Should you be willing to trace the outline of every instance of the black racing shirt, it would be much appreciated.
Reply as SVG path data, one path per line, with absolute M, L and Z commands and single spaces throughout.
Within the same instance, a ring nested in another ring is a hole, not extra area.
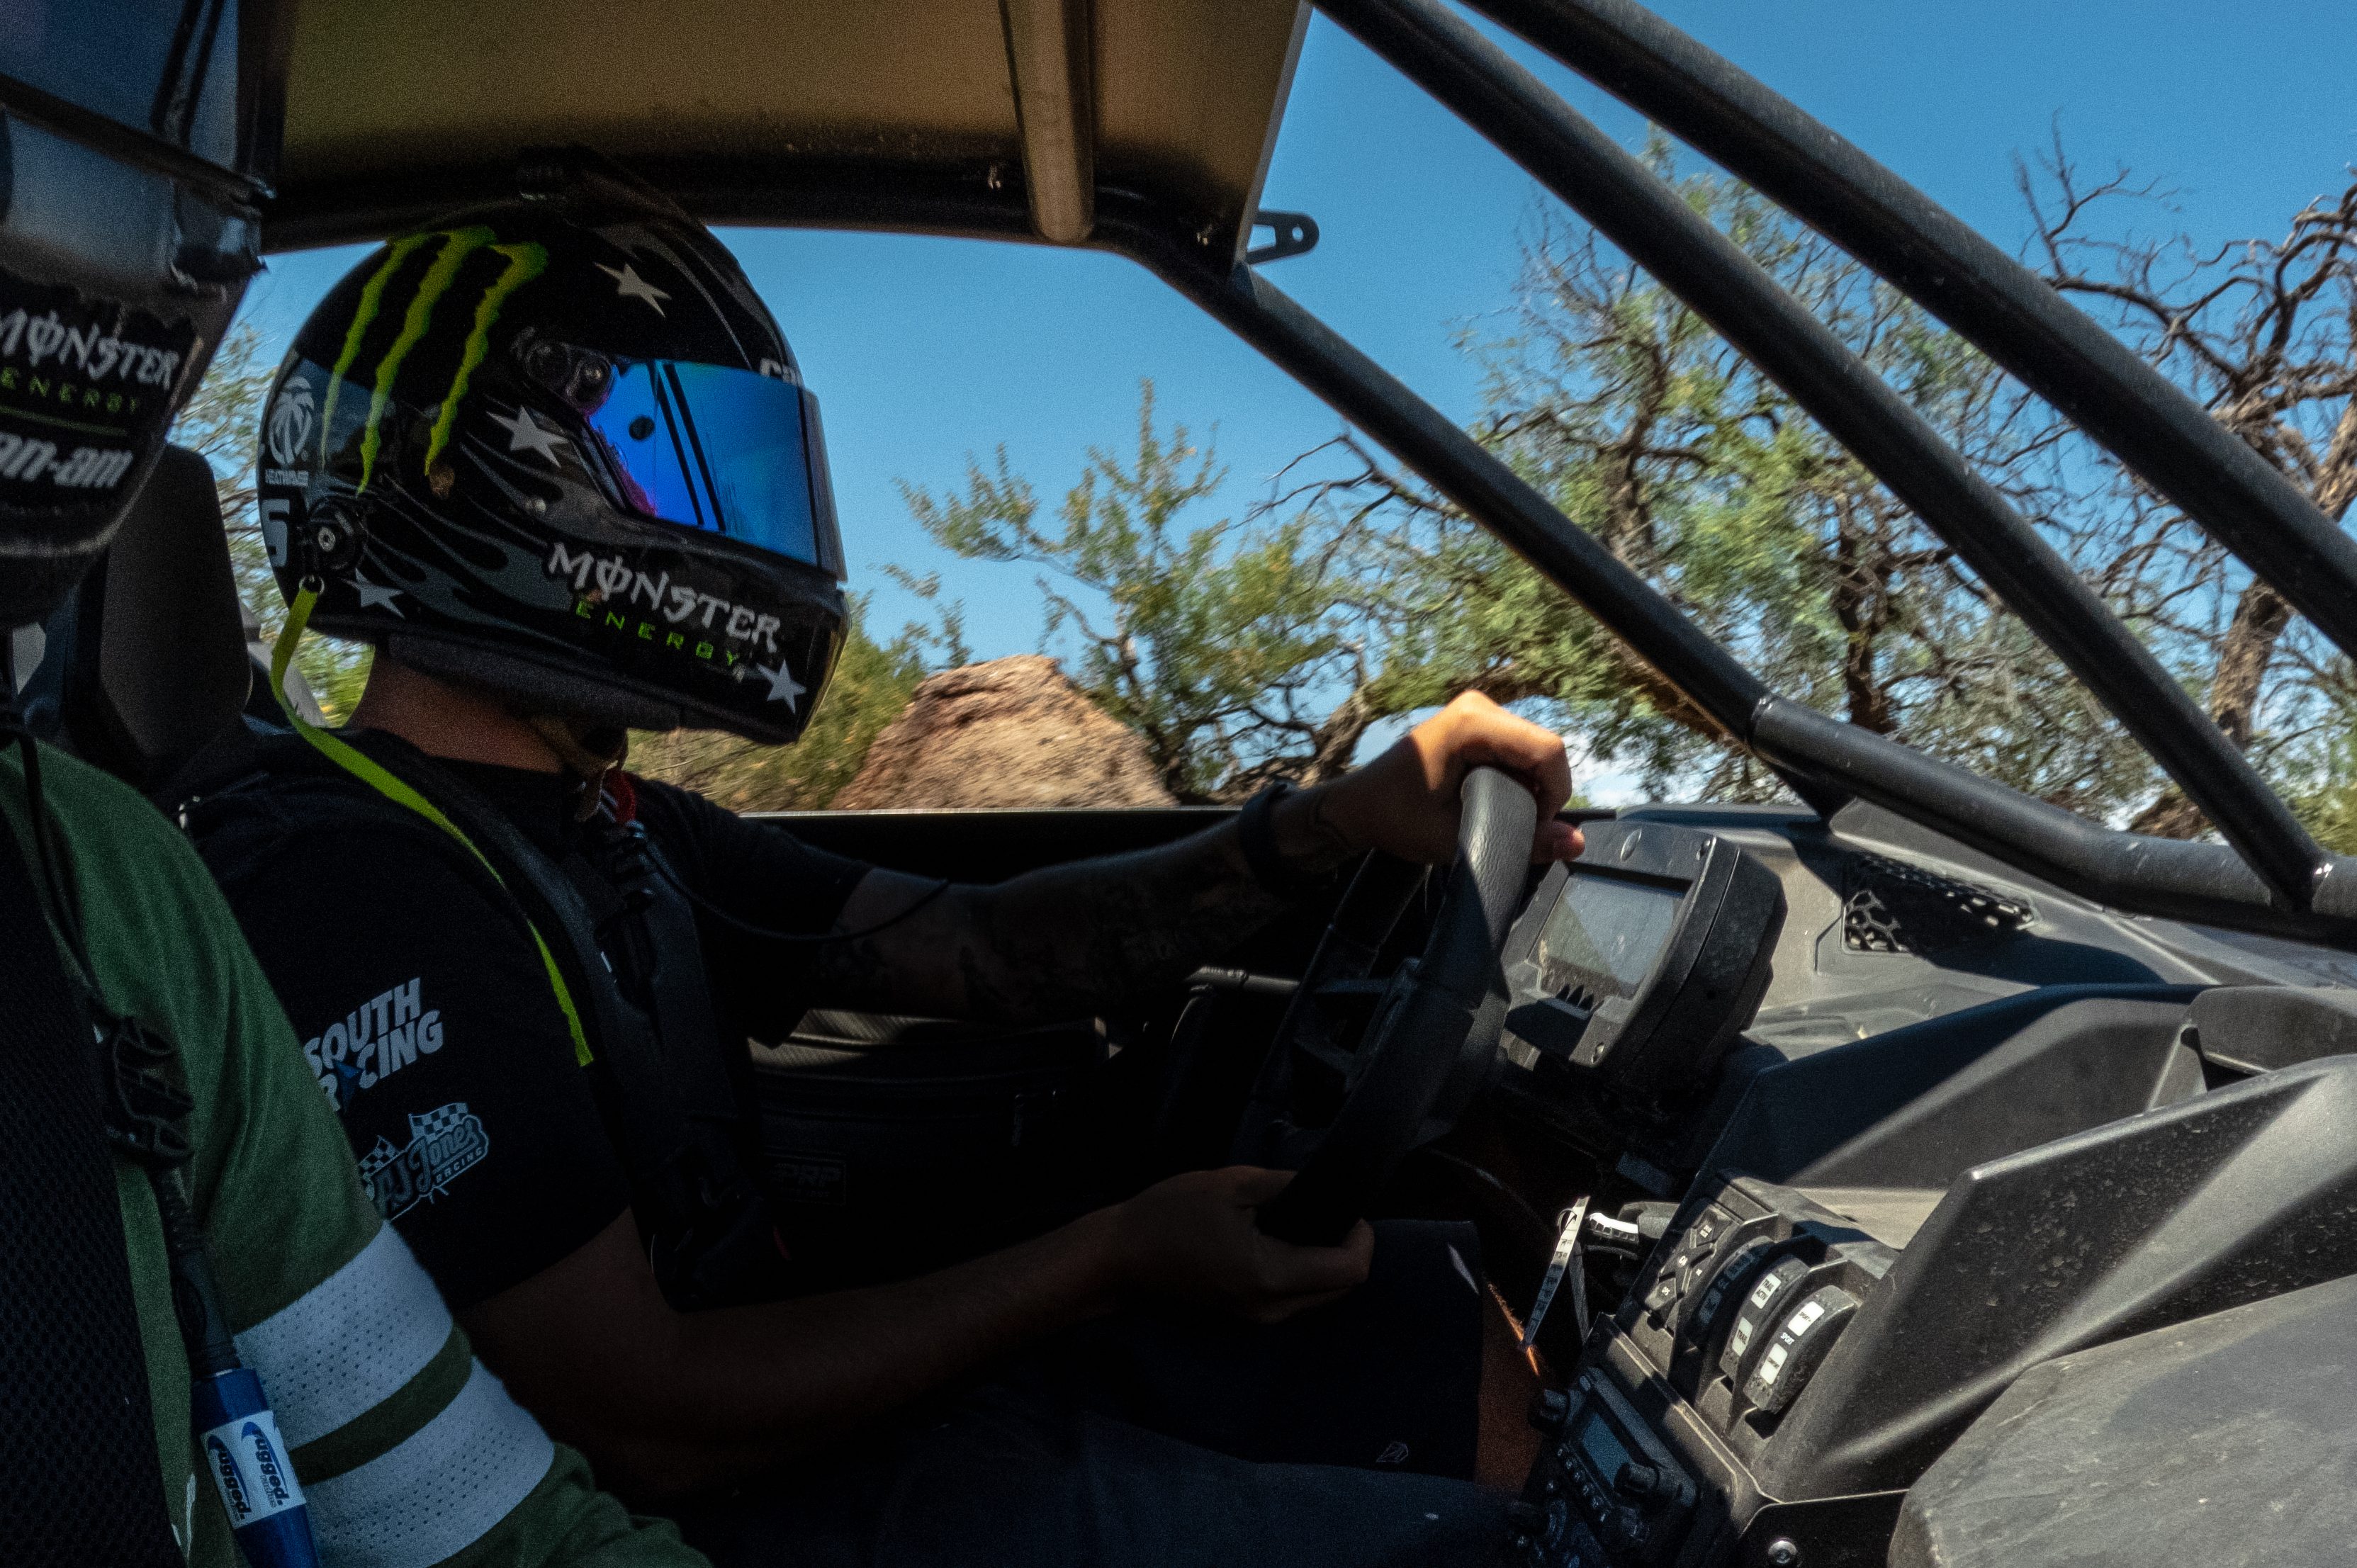
M 322 1090 L 339 1112 L 365 1186 L 456 1307 L 470 1306 L 536 1274 L 586 1244 L 630 1204 L 625 1173 L 528 929 L 481 865 L 440 830 L 349 780 L 255 789 L 220 802 L 234 831 L 199 828 L 199 843 L 292 1022 Z M 639 818 L 686 884 L 738 919 L 781 931 L 814 933 L 828 929 L 868 866 L 808 847 L 781 828 L 741 818 L 689 791 L 640 780 Z M 808 950 L 748 937 L 698 912 L 721 1039 L 780 1038 L 805 1011 Z M 572 789 L 560 776 L 443 761 L 548 853 L 561 854 L 571 832 Z

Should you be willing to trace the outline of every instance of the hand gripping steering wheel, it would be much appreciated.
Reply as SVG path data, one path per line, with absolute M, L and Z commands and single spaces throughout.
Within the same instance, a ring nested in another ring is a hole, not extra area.
M 1385 939 L 1421 883 L 1425 869 L 1379 853 L 1370 855 L 1345 894 L 1270 1045 L 1232 1147 L 1238 1162 L 1298 1169 L 1294 1181 L 1259 1213 L 1260 1229 L 1273 1237 L 1303 1244 L 1338 1244 L 1371 1207 L 1382 1185 L 1405 1154 L 1446 1132 L 1489 1079 L 1506 1000 L 1499 957 L 1526 886 L 1537 806 L 1526 786 L 1494 768 L 1475 768 L 1463 782 L 1458 848 L 1424 951 L 1384 980 L 1372 972 Z

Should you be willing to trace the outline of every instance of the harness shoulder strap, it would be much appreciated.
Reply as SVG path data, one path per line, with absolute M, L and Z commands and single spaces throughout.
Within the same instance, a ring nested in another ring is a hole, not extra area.
M 600 822 L 591 854 L 568 863 L 614 900 L 621 916 L 622 978 L 637 984 L 640 1001 L 662 1039 L 678 1090 L 692 1117 L 718 1124 L 737 1122 L 749 1109 L 737 1095 L 727 1070 L 728 1045 L 721 1036 L 694 912 L 683 896 L 656 870 L 644 828 L 636 822 L 619 825 Z
M 605 950 L 614 959 L 616 976 L 642 1009 L 656 1047 L 653 1062 L 683 1118 L 694 1227 L 676 1236 L 670 1259 L 657 1259 L 674 1300 L 716 1305 L 774 1296 L 784 1285 L 783 1254 L 767 1190 L 759 1181 L 759 1118 L 744 1043 L 721 1037 L 694 915 L 681 893 L 655 872 L 642 827 L 600 822 L 588 854 L 568 856 L 564 867 L 614 908 Z M 625 1076 L 619 1055 L 608 1055 L 619 1087 Z
M 396 736 L 367 732 L 343 741 L 436 811 L 474 850 L 544 943 L 544 950 L 578 1004 L 576 1047 L 583 1059 L 602 1058 L 611 1112 L 657 1276 L 673 1305 L 683 1308 L 746 1298 L 765 1289 L 779 1262 L 767 1197 L 747 1173 L 737 1140 L 745 1112 L 728 1079 L 692 919 L 680 922 L 684 901 L 657 880 L 610 882 L 579 856 L 550 857 L 480 792 Z M 644 1009 L 624 992 L 624 979 L 640 982 Z
M 650 1019 L 626 1004 L 579 886 L 490 802 L 395 736 L 335 735 L 308 722 L 285 697 L 285 675 L 317 602 L 319 584 L 307 578 L 292 599 L 270 660 L 273 689 L 293 734 L 327 761 L 440 829 L 475 858 L 517 906 L 539 951 L 583 1067 L 597 1059 L 576 995 L 586 997 L 612 1092 L 608 1103 L 658 1280 L 675 1307 L 706 1305 L 768 1294 L 782 1259 L 764 1192 L 746 1176 L 732 1140 L 687 1117 L 663 1046 Z

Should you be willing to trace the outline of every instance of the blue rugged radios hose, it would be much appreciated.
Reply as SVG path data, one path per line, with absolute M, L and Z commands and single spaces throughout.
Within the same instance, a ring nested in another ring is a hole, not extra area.
M 192 1390 L 193 1424 L 198 1428 L 200 1460 L 212 1477 L 239 1545 L 252 1568 L 317 1568 L 318 1562 L 304 1497 L 254 1371 L 238 1366 L 197 1380 Z
M 118 1149 L 145 1165 L 157 1204 L 172 1279 L 175 1309 L 191 1368 L 191 1420 L 199 1463 L 211 1478 L 235 1537 L 251 1568 L 319 1568 L 304 1496 L 256 1372 L 242 1365 L 221 1308 L 208 1250 L 186 1199 L 180 1171 L 188 1144 L 157 1139 L 157 1118 L 141 1101 L 137 1059 L 172 1047 L 136 1025 L 118 1022 L 112 1032 L 116 1083 L 110 1138 Z
M 199 1463 L 210 1477 L 236 1540 L 251 1568 L 319 1568 L 304 1496 L 256 1372 L 242 1364 L 221 1309 L 208 1252 L 182 1191 L 178 1167 L 149 1165 L 149 1175 L 156 1196 L 174 1284 L 175 1305 L 192 1367 L 191 1419 Z

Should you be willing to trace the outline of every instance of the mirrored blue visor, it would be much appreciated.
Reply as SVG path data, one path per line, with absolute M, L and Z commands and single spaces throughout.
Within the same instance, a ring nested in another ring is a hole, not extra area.
M 649 518 L 723 535 L 842 575 L 842 555 L 816 400 L 799 384 L 740 369 L 682 361 L 618 361 L 605 400 L 585 414 L 587 424 L 614 475 L 623 505 Z

